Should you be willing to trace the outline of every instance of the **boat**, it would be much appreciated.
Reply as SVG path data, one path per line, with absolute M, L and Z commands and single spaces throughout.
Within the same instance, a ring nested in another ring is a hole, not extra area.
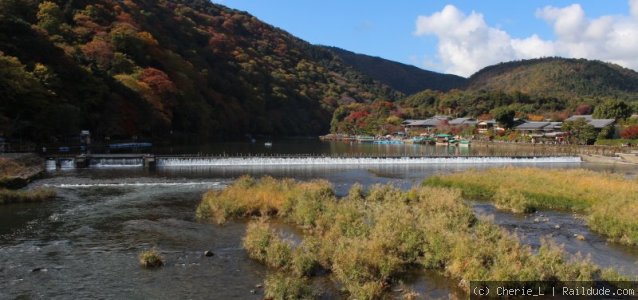
M 459 140 L 459 144 L 458 142 L 459 147 L 469 147 L 471 143 L 471 141 L 470 140 L 463 139 Z
M 373 141 L 373 144 L 393 145 L 399 145 L 404 144 L 404 142 L 400 140 L 377 140 Z
M 431 145 L 435 143 L 435 139 L 431 137 L 414 137 L 412 140 L 414 144 L 420 144 Z
M 365 143 L 371 143 L 375 141 L 374 137 L 370 136 L 357 136 L 356 139 L 358 142 Z
M 449 145 L 452 135 L 448 134 L 436 134 L 435 137 L 436 141 L 435 142 L 436 145 L 445 145 L 445 146 Z
M 265 142 L 264 145 L 266 147 L 272 147 L 272 142 Z
M 117 143 L 109 144 L 109 148 L 112 149 L 131 149 L 144 148 L 148 148 L 152 147 L 152 143 L 144 142 L 130 142 L 128 143 Z

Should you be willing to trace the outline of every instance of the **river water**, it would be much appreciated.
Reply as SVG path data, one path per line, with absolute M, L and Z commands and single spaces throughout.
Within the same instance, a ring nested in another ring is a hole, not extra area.
M 292 177 L 300 180 L 322 178 L 330 181 L 339 195 L 345 194 L 351 185 L 358 182 L 364 185 L 391 183 L 407 189 L 431 175 L 458 171 L 470 168 L 483 168 L 506 165 L 502 163 L 478 164 L 422 164 L 334 164 L 291 166 L 256 165 L 228 167 L 212 166 L 189 166 L 160 167 L 151 171 L 136 166 L 114 167 L 103 166 L 86 169 L 54 170 L 28 187 L 47 186 L 55 188 L 59 195 L 55 200 L 36 204 L 20 204 L 0 206 L 0 299 L 27 298 L 66 299 L 98 298 L 109 299 L 262 299 L 263 291 L 255 286 L 261 283 L 269 270 L 249 259 L 240 245 L 246 224 L 237 222 L 221 226 L 196 222 L 194 212 L 203 192 L 223 188 L 235 178 L 244 174 L 256 176 Z M 564 213 L 542 212 L 538 215 L 526 216 L 497 212 L 490 204 L 474 203 L 476 214 L 493 216 L 495 222 L 518 234 L 524 242 L 537 247 L 542 236 L 547 236 L 564 245 L 567 252 L 574 253 L 580 252 L 600 265 L 616 267 L 627 274 L 638 274 L 636 250 L 608 244 L 602 238 L 588 231 L 580 218 Z M 426 273 L 407 280 L 407 284 L 425 296 L 445 298 L 454 291 L 454 284 L 435 274 Z M 531 165 L 546 168 L 567 168 L 582 167 L 620 173 L 628 177 L 635 176 L 635 169 L 573 163 L 516 163 L 517 167 Z M 167 265 L 157 270 L 146 270 L 139 267 L 137 259 L 138 252 L 154 247 L 159 250 Z M 407 146 L 385 146 L 370 153 L 388 154 L 382 149 L 389 149 L 390 153 L 404 153 Z M 317 149 L 301 142 L 299 148 L 287 147 L 285 153 L 304 153 L 303 149 Z M 334 288 L 327 278 L 315 284 Z M 586 241 L 577 241 L 572 234 L 586 234 Z M 204 257 L 204 250 L 211 250 L 215 256 Z M 343 146 L 330 144 L 327 148 Z M 352 148 L 351 153 L 361 150 Z

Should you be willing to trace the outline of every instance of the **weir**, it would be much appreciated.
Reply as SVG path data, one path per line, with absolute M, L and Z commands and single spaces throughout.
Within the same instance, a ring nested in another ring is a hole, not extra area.
M 480 157 L 474 156 L 422 157 L 414 156 L 396 157 L 392 156 L 382 157 L 322 157 L 318 156 L 312 157 L 225 157 L 203 158 L 194 157 L 190 158 L 157 158 L 157 168 L 184 167 L 211 166 L 229 167 L 236 166 L 309 166 L 332 165 L 401 165 L 424 164 L 476 164 L 505 163 L 576 163 L 581 161 L 579 157 Z
M 262 156 L 161 156 L 149 154 L 91 154 L 73 157 L 65 156 L 48 158 L 47 169 L 52 170 L 54 164 L 58 169 L 81 168 L 142 168 L 202 167 L 265 166 L 315 166 L 346 165 L 406 165 L 429 164 L 505 164 L 528 163 L 581 163 L 581 158 L 577 156 L 396 156 L 392 155 L 384 156 L 349 156 L 290 155 Z
M 120 168 L 143 167 L 154 168 L 155 159 L 155 155 L 149 154 L 82 154 L 84 155 L 71 156 L 67 155 L 61 156 L 56 156 L 48 157 L 46 161 L 46 170 L 62 169 L 87 168 Z

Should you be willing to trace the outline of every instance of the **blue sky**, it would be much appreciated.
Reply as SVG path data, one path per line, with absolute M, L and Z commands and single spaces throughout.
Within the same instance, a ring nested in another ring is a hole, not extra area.
M 621 53 L 608 46 L 638 37 L 638 13 L 632 14 L 638 10 L 638 0 L 592 1 L 503 1 L 499 0 L 483 1 L 433 1 L 429 0 L 413 1 L 305 1 L 281 0 L 273 1 L 223 0 L 218 2 L 229 7 L 246 11 L 264 21 L 287 31 L 311 43 L 335 46 L 356 52 L 377 56 L 437 71 L 453 73 L 466 76 L 489 64 L 501 61 L 551 55 L 599 59 L 616 63 L 635 69 L 638 65 L 634 57 L 638 50 L 632 46 Z M 617 36 L 611 38 L 608 32 L 618 32 Z M 416 22 L 421 17 L 421 28 Z M 635 24 L 635 32 L 629 28 Z M 594 33 L 585 36 L 585 31 Z M 635 9 L 630 10 L 631 3 Z

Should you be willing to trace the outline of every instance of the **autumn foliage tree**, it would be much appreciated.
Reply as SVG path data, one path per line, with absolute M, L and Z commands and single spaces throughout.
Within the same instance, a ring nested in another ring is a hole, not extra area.
M 88 58 L 95 62 L 103 69 L 108 69 L 113 59 L 113 46 L 109 43 L 101 39 L 97 38 L 84 45 L 80 46 L 82 53 Z
M 143 70 L 139 77 L 140 80 L 148 85 L 154 91 L 159 95 L 166 95 L 171 94 L 176 92 L 176 87 L 167 74 L 160 70 L 152 67 L 148 67 Z
M 584 103 L 582 103 L 576 108 L 575 113 L 577 115 L 587 115 L 591 114 L 593 110 L 591 105 Z
M 634 125 L 629 127 L 628 127 L 620 131 L 620 136 L 625 139 L 638 139 L 638 125 Z
M 51 34 L 59 33 L 61 25 L 63 21 L 63 14 L 61 9 L 56 3 L 48 1 L 43 1 L 38 7 L 37 17 L 38 21 L 38 26 L 42 28 Z

